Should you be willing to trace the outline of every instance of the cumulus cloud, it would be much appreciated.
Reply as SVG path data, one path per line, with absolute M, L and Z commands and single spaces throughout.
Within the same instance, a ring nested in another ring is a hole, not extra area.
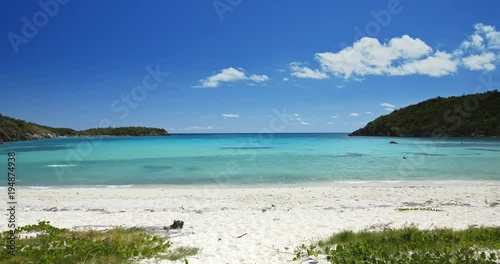
M 491 71 L 495 69 L 496 67 L 493 63 L 496 59 L 496 57 L 494 53 L 490 52 L 489 53 L 485 53 L 478 55 L 473 55 L 466 57 L 462 59 L 463 62 L 465 67 L 471 70 L 480 70 Z
M 438 77 L 448 75 L 456 72 L 458 65 L 458 60 L 454 59 L 452 55 L 448 53 L 439 51 L 432 55 L 424 59 L 412 61 L 400 66 L 391 68 L 390 70 L 390 75 L 407 75 L 416 74 L 425 75 L 433 77 Z
M 470 35 L 467 39 L 462 42 L 461 47 L 463 49 L 469 49 L 482 51 L 487 50 L 500 50 L 500 32 L 498 32 L 494 26 L 489 25 L 485 25 L 481 23 L 477 23 L 479 24 L 474 25 L 474 30 L 475 28 L 474 34 Z
M 200 80 L 199 85 L 194 87 L 209 88 L 214 88 L 218 87 L 221 83 L 234 82 L 240 81 L 247 80 L 257 83 L 268 81 L 269 77 L 265 75 L 257 75 L 253 74 L 248 77 L 242 68 L 236 69 L 231 67 L 229 68 L 223 69 L 218 73 L 214 75 Z
M 305 66 L 304 67 L 302 63 L 297 62 L 293 62 L 289 65 L 290 67 L 291 75 L 300 78 L 321 79 L 326 79 L 330 77 L 325 73 L 318 70 L 313 70 Z
M 475 33 L 476 34 L 471 35 L 468 39 L 463 41 L 461 45 L 461 48 L 466 49 L 477 49 L 482 50 L 485 48 L 483 43 L 484 41 L 483 36 L 482 38 L 479 34 Z
M 496 69 L 496 65 L 499 61 L 500 57 L 499 53 L 500 47 L 500 32 L 496 31 L 495 27 L 479 23 L 474 26 L 475 32 L 462 42 L 461 47 L 455 52 L 462 57 L 462 62 L 465 68 L 472 70 L 491 71 Z
M 281 80 L 283 81 L 287 81 L 290 80 L 286 77 L 285 77 Z
M 222 117 L 227 118 L 239 118 L 241 117 L 237 114 L 233 114 L 230 113 L 226 114 L 222 114 Z
M 434 50 L 427 44 L 423 40 L 405 35 L 393 38 L 382 44 L 377 38 L 363 37 L 349 46 L 336 52 L 321 52 L 314 55 L 320 66 L 320 70 L 313 70 L 298 63 L 293 63 L 289 66 L 294 76 L 305 78 L 323 79 L 328 78 L 328 74 L 345 79 L 356 80 L 362 80 L 364 76 L 375 75 L 392 76 L 421 75 L 435 77 L 445 76 L 457 73 L 460 67 L 472 70 L 490 71 L 495 69 L 500 59 L 500 32 L 493 26 L 481 24 L 477 24 L 473 27 L 475 31 L 453 51 Z
M 336 76 L 348 79 L 352 76 L 379 75 L 400 75 L 411 74 L 415 72 L 405 72 L 403 66 L 409 63 L 421 60 L 433 55 L 432 50 L 426 43 L 419 39 L 404 35 L 404 36 L 392 39 L 387 43 L 382 44 L 376 38 L 365 37 L 359 40 L 352 45 L 336 53 L 330 52 L 316 53 L 315 58 L 320 64 L 323 71 L 331 73 Z
M 269 80 L 268 76 L 264 75 L 257 75 L 253 74 L 248 78 L 251 80 L 255 82 L 264 82 Z
M 369 111 L 368 111 L 364 113 L 367 113 L 365 114 L 371 115 L 373 113 Z
M 394 105 L 387 103 L 381 103 L 380 106 L 390 108 L 395 108 L 395 105 Z
M 349 116 L 356 116 L 356 117 L 360 115 L 357 113 L 350 113 Z

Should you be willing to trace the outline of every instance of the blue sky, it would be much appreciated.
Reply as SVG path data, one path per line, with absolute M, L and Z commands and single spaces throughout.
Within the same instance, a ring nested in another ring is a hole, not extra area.
M 496 1 L 413 1 L 409 0 L 369 1 L 274 1 L 252 0 L 179 1 L 98 1 L 43 0 L 38 1 L 7 1 L 0 13 L 0 33 L 4 36 L 0 42 L 1 114 L 51 126 L 81 129 L 105 125 L 120 126 L 135 125 L 161 127 L 175 133 L 271 132 L 349 132 L 392 110 L 438 96 L 460 95 L 477 91 L 482 79 L 499 80 L 500 44 L 500 2 Z M 484 92 L 492 86 L 479 89 Z

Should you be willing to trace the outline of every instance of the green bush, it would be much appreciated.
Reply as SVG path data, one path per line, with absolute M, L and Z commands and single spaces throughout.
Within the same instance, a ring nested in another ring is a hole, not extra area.
M 164 238 L 147 233 L 144 228 L 123 228 L 119 227 L 103 231 L 90 230 L 84 231 L 74 231 L 54 227 L 47 222 L 40 222 L 36 225 L 30 225 L 22 227 L 16 229 L 16 234 L 37 234 L 33 236 L 23 238 L 16 237 L 16 251 L 14 256 L 10 254 L 5 246 L 0 255 L 0 263 L 84 263 L 88 264 L 107 263 L 129 263 L 132 259 L 149 258 L 181 259 L 186 256 L 196 254 L 198 249 L 188 248 L 179 248 L 175 250 L 169 250 L 171 243 Z M 3 232 L 1 239 L 6 242 L 10 232 Z
M 376 232 L 364 231 L 356 233 L 348 230 L 334 235 L 324 241 L 320 241 L 315 245 L 308 246 L 303 245 L 297 249 L 294 261 L 306 256 L 317 256 L 324 253 L 330 263 L 434 263 L 497 263 L 500 246 L 500 227 L 493 227 L 469 228 L 465 230 L 457 231 L 449 229 L 421 230 L 413 226 L 400 229 L 387 229 Z

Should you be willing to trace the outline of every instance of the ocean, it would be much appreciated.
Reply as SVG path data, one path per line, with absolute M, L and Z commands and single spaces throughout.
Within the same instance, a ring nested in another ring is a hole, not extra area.
M 351 137 L 344 133 L 316 134 L 181 134 L 164 137 L 145 137 L 59 138 L 20 142 L 10 142 L 0 146 L 0 168 L 7 174 L 8 152 L 16 151 L 16 185 L 37 187 L 48 186 L 102 186 L 115 187 L 135 185 L 158 185 L 168 184 L 183 185 L 206 184 L 278 184 L 338 181 L 342 182 L 427 180 L 440 181 L 459 181 L 500 180 L 500 139 L 452 138 L 443 139 L 423 138 Z M 388 144 L 393 139 L 399 144 Z

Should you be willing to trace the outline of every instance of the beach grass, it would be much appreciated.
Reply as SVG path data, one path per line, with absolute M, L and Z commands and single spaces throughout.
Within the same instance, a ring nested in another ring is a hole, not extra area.
M 324 254 L 330 263 L 497 263 L 500 246 L 500 227 L 470 227 L 464 230 L 441 229 L 421 230 L 415 226 L 411 225 L 400 229 L 393 229 L 387 228 L 380 231 L 363 231 L 359 232 L 345 231 L 335 234 L 328 238 L 310 246 L 302 245 L 295 251 L 296 255 L 294 260 L 299 260 L 303 258 Z
M 88 264 L 101 263 L 132 263 L 137 260 L 145 258 L 153 258 L 174 260 L 183 259 L 198 252 L 197 248 L 182 248 L 171 249 L 171 243 L 165 238 L 148 233 L 144 228 L 133 227 L 129 228 L 117 227 L 103 231 L 92 230 L 76 231 L 54 227 L 48 222 L 39 222 L 38 224 L 21 227 L 16 229 L 16 233 L 22 236 L 16 238 L 16 250 L 14 255 L 10 254 L 8 250 L 3 250 L 0 254 L 0 263 L 84 263 Z M 2 232 L 2 241 L 6 241 L 10 234 L 9 232 Z

